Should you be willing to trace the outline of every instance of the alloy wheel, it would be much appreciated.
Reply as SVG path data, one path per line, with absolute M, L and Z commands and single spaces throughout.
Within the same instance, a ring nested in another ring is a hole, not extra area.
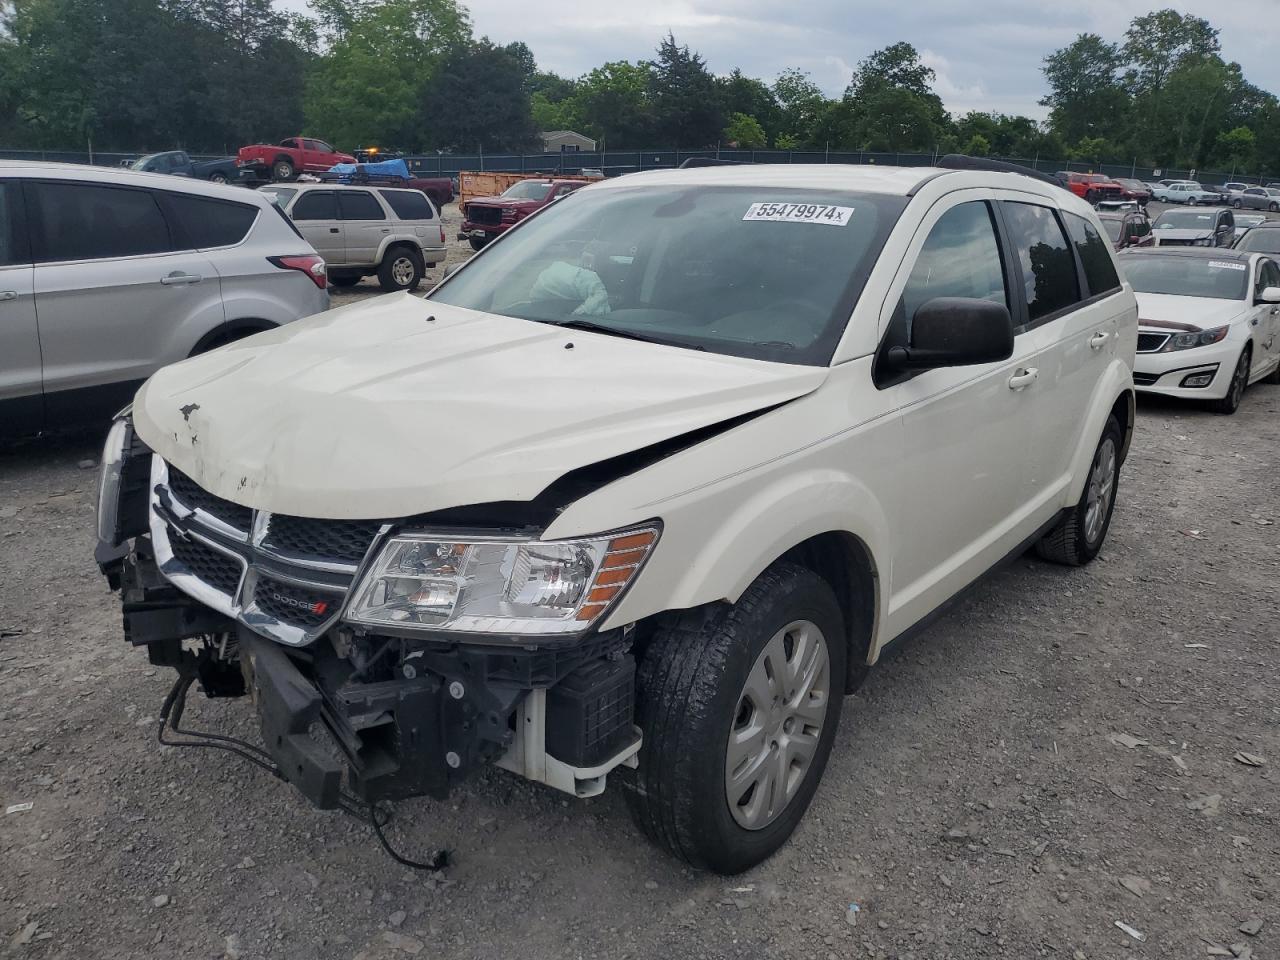
M 1117 453 L 1114 439 L 1108 435 L 1098 448 L 1089 476 L 1085 515 L 1084 530 L 1087 543 L 1091 545 L 1096 544 L 1104 528 L 1116 487 Z
M 740 693 L 728 739 L 725 768 L 726 799 L 734 820 L 746 830 L 761 830 L 776 820 L 795 796 L 810 769 L 818 749 L 831 691 L 830 661 L 826 638 L 815 623 L 803 620 L 790 623 L 772 637 L 757 658 Z
M 398 286 L 406 287 L 414 280 L 415 268 L 413 261 L 408 256 L 400 256 L 392 263 L 391 274 L 393 279 Z

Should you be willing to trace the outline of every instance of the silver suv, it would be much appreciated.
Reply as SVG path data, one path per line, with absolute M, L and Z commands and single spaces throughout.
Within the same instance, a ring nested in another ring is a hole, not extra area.
M 336 287 L 352 287 L 364 276 L 376 275 L 383 290 L 391 292 L 416 290 L 428 267 L 445 261 L 445 235 L 437 211 L 423 192 L 414 189 L 316 183 L 308 184 L 273 185 L 262 189 L 294 222 L 302 234 L 327 261 L 330 282 Z
M 0 161 L 0 434 L 34 433 L 49 427 L 106 419 L 129 400 L 139 385 L 159 367 L 329 308 L 324 262 L 286 219 L 254 191 L 159 175 L 99 167 Z

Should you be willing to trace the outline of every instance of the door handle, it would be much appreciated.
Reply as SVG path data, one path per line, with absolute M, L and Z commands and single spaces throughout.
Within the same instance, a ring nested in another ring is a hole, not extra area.
M 1097 332 L 1089 339 L 1089 346 L 1095 350 L 1100 349 L 1109 338 L 1109 333 L 1105 332 Z
M 203 277 L 199 275 L 184 273 L 179 271 L 175 271 L 160 279 L 161 284 L 166 285 L 180 285 L 197 283 L 202 281 Z
M 329 232 L 333 234 L 336 234 L 340 232 L 340 229 L 331 227 L 330 229 L 329 227 Z
M 381 228 L 381 232 L 384 233 L 390 233 L 390 228 Z
M 4 291 L 0 291 L 0 301 L 12 301 L 18 299 L 19 295 L 17 291 L 9 290 Z
M 1038 373 L 1038 368 L 1031 367 L 1019 369 L 1008 381 L 1009 388 L 1013 390 L 1019 390 L 1029 385 L 1037 379 Z

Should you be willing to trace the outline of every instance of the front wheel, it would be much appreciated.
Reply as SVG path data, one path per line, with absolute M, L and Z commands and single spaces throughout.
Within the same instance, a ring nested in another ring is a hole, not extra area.
M 1242 209 L 1243 204 L 1241 199 L 1236 199 L 1232 201 L 1232 206 L 1236 209 Z
M 1209 402 L 1211 409 L 1218 413 L 1226 415 L 1233 415 L 1239 408 L 1243 394 L 1247 386 L 1251 364 L 1251 350 L 1248 345 L 1243 350 L 1233 373 L 1226 397 Z
M 1086 191 L 1084 198 L 1089 205 L 1095 205 L 1098 198 L 1097 192 L 1091 189 Z
M 378 269 L 378 279 L 383 290 L 389 292 L 412 291 L 416 289 L 425 273 L 425 267 L 422 257 L 418 252 L 407 247 L 395 247 L 388 251 Z
M 1090 562 L 1097 556 L 1105 539 L 1115 505 L 1123 441 L 1120 425 L 1114 416 L 1109 416 L 1091 463 L 1084 490 L 1079 501 L 1036 545 L 1036 552 L 1042 559 L 1071 566 L 1081 566 Z
M 487 237 L 482 238 L 473 236 L 468 238 L 471 248 L 478 253 L 489 242 Z
M 1186 201 L 1189 206 L 1194 206 L 1198 205 L 1198 201 L 1196 197 L 1190 196 Z
M 1280 212 L 1280 204 L 1272 200 L 1268 207 L 1269 212 Z
M 780 561 L 756 578 L 736 604 L 679 613 L 657 631 L 642 655 L 637 683 L 637 719 L 645 737 L 637 771 L 624 779 L 627 803 L 634 821 L 649 839 L 691 865 L 724 874 L 740 873 L 769 857 L 786 841 L 803 817 L 821 779 L 840 719 L 848 644 L 841 609 L 828 583 L 803 566 Z

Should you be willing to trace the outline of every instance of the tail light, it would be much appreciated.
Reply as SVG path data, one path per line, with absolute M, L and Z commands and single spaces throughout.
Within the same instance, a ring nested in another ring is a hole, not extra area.
M 308 277 L 319 289 L 324 290 L 327 286 L 327 276 L 325 260 L 317 255 L 298 255 L 296 256 L 275 256 L 266 258 L 275 266 L 282 269 L 299 271 Z
M 442 224 L 439 229 L 440 235 L 440 242 L 445 244 L 446 238 L 445 231 Z

